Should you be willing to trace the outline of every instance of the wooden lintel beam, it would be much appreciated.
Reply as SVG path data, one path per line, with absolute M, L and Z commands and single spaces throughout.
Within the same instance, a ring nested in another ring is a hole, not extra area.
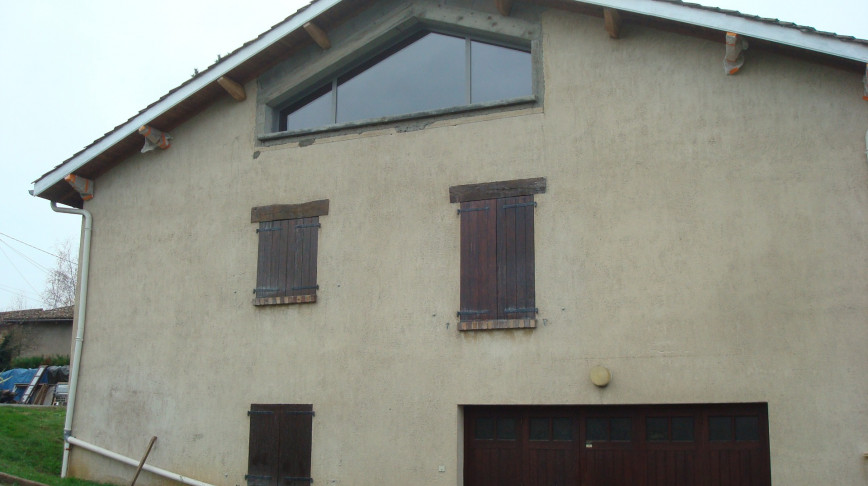
M 308 22 L 303 25 L 304 29 L 319 46 L 323 49 L 329 49 L 331 45 L 330 41 L 326 32 L 318 26 L 312 22 Z
M 499 13 L 504 16 L 509 16 L 511 12 L 512 4 L 512 0 L 495 0 L 495 5 Z
M 622 23 L 620 15 L 616 9 L 608 8 L 604 8 L 603 11 L 605 28 L 611 38 L 615 39 L 619 38 Z
M 253 207 L 251 211 L 251 223 L 274 221 L 279 220 L 303 218 L 326 215 L 329 215 L 329 200 L 325 199 L 298 204 L 279 204 L 267 206 Z
M 242 85 L 235 81 L 225 76 L 218 78 L 217 82 L 221 87 L 225 89 L 228 93 L 233 98 L 238 101 L 244 101 L 246 98 L 246 93 L 245 89 Z

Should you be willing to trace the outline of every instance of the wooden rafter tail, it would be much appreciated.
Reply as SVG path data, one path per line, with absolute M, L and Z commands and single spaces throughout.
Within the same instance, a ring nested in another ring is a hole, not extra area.
M 329 49 L 331 45 L 330 41 L 326 32 L 318 26 L 312 22 L 308 22 L 303 25 L 304 30 L 308 33 L 315 42 L 317 44 L 323 49 Z
M 142 125 L 137 132 L 145 138 L 145 144 L 142 149 L 142 153 L 158 148 L 165 150 L 171 146 L 170 140 L 172 139 L 171 135 L 167 133 L 147 125 Z
M 504 16 L 509 16 L 511 12 L 512 4 L 512 0 L 495 0 L 495 5 L 499 13 Z
M 611 38 L 618 39 L 620 36 L 622 22 L 620 14 L 616 9 L 608 8 L 604 8 L 603 11 L 605 28 Z
M 863 78 L 863 99 L 867 101 L 868 101 L 868 63 L 866 63 L 866 66 L 865 75 Z
M 740 70 L 743 65 L 745 60 L 743 51 L 748 48 L 748 41 L 742 36 L 732 32 L 727 32 L 725 41 L 726 45 L 724 64 L 726 74 L 731 75 L 735 74 Z
M 63 179 L 66 181 L 80 194 L 82 200 L 87 201 L 93 199 L 94 195 L 94 181 L 74 174 L 69 174 Z
M 234 99 L 238 101 L 244 101 L 246 98 L 246 92 L 244 87 L 239 83 L 225 76 L 221 76 L 216 82 Z

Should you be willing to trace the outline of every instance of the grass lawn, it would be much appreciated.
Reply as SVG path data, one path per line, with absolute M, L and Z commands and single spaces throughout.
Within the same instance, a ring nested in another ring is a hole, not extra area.
M 65 409 L 54 407 L 28 407 L 0 406 L 0 472 L 54 486 L 93 486 L 99 483 L 68 478 L 60 479 L 63 444 L 63 426 L 65 418 Z

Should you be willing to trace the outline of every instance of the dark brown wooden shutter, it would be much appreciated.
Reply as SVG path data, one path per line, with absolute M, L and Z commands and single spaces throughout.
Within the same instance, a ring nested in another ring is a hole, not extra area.
M 286 486 L 311 483 L 311 446 L 313 410 L 311 405 L 285 405 L 280 416 L 280 438 L 279 442 L 280 454 L 280 484 Z
M 249 486 L 289 486 L 311 483 L 311 449 L 313 412 L 312 405 L 252 404 L 250 412 L 250 432 L 247 482 Z
M 316 274 L 318 235 L 319 226 L 318 217 L 311 217 L 288 221 L 294 222 L 293 229 L 293 245 L 288 250 L 291 256 L 286 283 L 287 292 L 285 295 L 314 295 L 317 289 Z
M 279 474 L 278 465 L 278 447 L 279 439 L 278 434 L 279 428 L 278 424 L 279 416 L 276 412 L 276 405 L 252 405 L 249 414 L 250 424 L 249 447 L 247 482 L 248 486 L 277 486 Z
M 507 319 L 532 318 L 535 316 L 534 251 L 533 217 L 534 213 L 533 196 L 522 196 L 497 199 L 497 235 L 498 303 L 497 308 L 498 318 Z
M 459 317 L 461 321 L 485 320 L 495 318 L 497 313 L 497 230 L 495 200 L 461 202 L 461 229 L 461 292 Z
M 256 292 L 256 297 L 261 298 L 306 295 L 315 295 L 317 287 L 316 276 L 316 268 L 319 224 L 318 217 L 304 218 L 261 222 L 259 230 L 259 249 Z

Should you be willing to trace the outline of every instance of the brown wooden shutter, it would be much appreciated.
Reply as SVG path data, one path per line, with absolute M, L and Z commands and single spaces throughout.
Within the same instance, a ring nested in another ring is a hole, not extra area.
M 284 405 L 280 415 L 280 438 L 279 442 L 280 454 L 280 485 L 291 486 L 312 482 L 311 475 L 311 445 L 313 412 L 312 405 Z
M 278 423 L 279 416 L 276 412 L 274 405 L 251 405 L 251 409 L 248 413 L 250 421 L 249 450 L 248 463 L 248 473 L 246 477 L 248 486 L 278 486 L 279 471 L 278 466 L 278 445 L 279 441 L 278 432 L 279 428 Z
M 259 251 L 257 273 L 256 298 L 262 298 L 307 295 L 315 295 L 317 290 L 316 271 L 319 223 L 317 217 L 261 222 L 259 230 Z
M 461 321 L 495 319 L 497 312 L 497 247 L 496 200 L 462 202 L 460 211 L 461 219 L 461 293 L 459 317 Z
M 281 246 L 280 242 L 281 236 L 285 231 L 280 225 L 281 221 L 268 221 L 261 222 L 258 230 L 259 240 L 256 291 L 256 298 L 272 297 L 277 296 L 280 288 L 279 284 L 278 269 L 280 265 L 279 259 Z
M 317 289 L 316 274 L 318 235 L 319 226 L 318 217 L 311 217 L 293 220 L 293 246 L 289 249 L 290 253 L 289 273 L 285 283 L 288 295 L 314 295 Z
M 534 255 L 534 228 L 533 223 L 534 209 L 533 196 L 526 196 L 502 198 L 496 200 L 497 208 L 497 243 L 498 295 L 497 308 L 498 318 L 505 319 L 534 318 L 535 314 Z
M 252 404 L 250 412 L 250 432 L 247 482 L 249 486 L 289 486 L 311 483 L 311 449 L 313 412 L 312 405 Z

